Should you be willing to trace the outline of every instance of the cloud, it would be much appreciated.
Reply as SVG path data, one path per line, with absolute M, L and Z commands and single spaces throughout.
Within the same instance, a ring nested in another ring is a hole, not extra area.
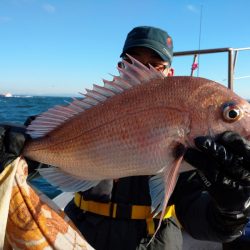
M 190 4 L 188 6 L 187 4 L 187 9 L 192 12 L 197 13 L 201 11 L 195 6 Z
M 5 23 L 11 21 L 11 18 L 7 16 L 0 16 L 0 23 Z
M 44 11 L 48 12 L 49 13 L 54 13 L 56 9 L 53 5 L 49 4 L 44 4 L 42 7 Z

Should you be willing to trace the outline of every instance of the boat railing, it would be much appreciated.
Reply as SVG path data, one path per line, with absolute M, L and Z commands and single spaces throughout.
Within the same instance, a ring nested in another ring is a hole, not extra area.
M 193 63 L 195 62 L 198 55 L 203 54 L 222 53 L 227 53 L 228 55 L 228 89 L 229 87 L 232 91 L 233 90 L 234 82 L 234 75 L 235 67 L 237 59 L 238 53 L 240 51 L 246 50 L 250 50 L 250 47 L 247 47 L 243 48 L 218 48 L 212 49 L 194 50 L 188 51 L 174 52 L 174 56 L 188 56 L 192 55 L 194 56 Z M 193 70 L 191 70 L 191 77 L 193 74 Z

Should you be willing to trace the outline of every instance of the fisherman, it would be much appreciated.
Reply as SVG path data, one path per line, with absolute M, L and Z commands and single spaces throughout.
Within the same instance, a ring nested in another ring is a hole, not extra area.
M 196 239 L 223 242 L 231 241 L 242 235 L 243 230 L 247 222 L 250 211 L 250 142 L 233 132 L 227 132 L 218 136 L 215 140 L 208 136 L 196 138 L 195 142 L 197 149 L 187 149 L 184 159 L 199 170 L 193 170 L 180 174 L 177 184 L 168 204 L 165 216 L 160 228 L 150 245 L 149 241 L 154 233 L 159 221 L 158 217 L 153 218 L 150 214 L 151 208 L 151 202 L 149 190 L 149 176 L 135 176 L 112 180 L 105 180 L 88 191 L 76 193 L 74 199 L 66 206 L 65 211 L 90 244 L 97 250 L 102 250 L 166 249 L 171 250 L 182 249 L 182 234 L 181 229 L 185 230 Z M 154 27 L 142 26 L 133 28 L 128 34 L 121 55 L 122 59 L 130 62 L 128 55 L 130 55 L 148 67 L 152 66 L 167 77 L 171 77 L 175 73 L 171 66 L 173 55 L 173 40 L 166 31 Z M 0 130 L 0 165 L 4 166 L 20 153 L 25 139 L 22 133 L 17 131 L 12 132 L 13 128 L 2 126 Z M 119 62 L 117 67 L 124 67 L 123 63 Z

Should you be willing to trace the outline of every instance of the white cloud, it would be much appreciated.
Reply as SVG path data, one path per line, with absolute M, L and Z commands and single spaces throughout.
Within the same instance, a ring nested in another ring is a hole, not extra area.
M 0 16 L 0 23 L 5 23 L 11 21 L 11 18 L 7 16 Z
M 199 11 L 199 10 L 196 6 L 189 4 L 188 6 L 187 4 L 187 9 L 192 12 L 198 13 Z
M 53 5 L 49 4 L 44 4 L 42 7 L 44 11 L 48 12 L 49 13 L 54 13 L 56 9 Z

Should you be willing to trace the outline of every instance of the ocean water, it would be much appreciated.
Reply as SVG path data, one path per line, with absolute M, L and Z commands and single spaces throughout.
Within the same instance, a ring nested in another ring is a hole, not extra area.
M 65 101 L 71 101 L 73 98 L 65 97 L 56 97 L 34 96 L 14 96 L 12 97 L 0 97 L 0 123 L 10 123 L 14 125 L 22 125 L 26 120 L 30 116 L 39 114 L 58 104 L 66 104 Z M 33 185 L 48 196 L 48 197 L 53 198 L 62 192 L 60 190 L 52 186 L 44 179 L 40 175 L 29 182 Z
M 73 99 L 69 97 L 56 97 L 34 96 L 15 96 L 13 97 L 0 97 L 0 123 L 5 122 L 9 122 L 17 124 L 23 124 L 28 117 L 32 115 L 36 115 L 47 110 L 49 108 L 54 106 L 58 104 L 65 104 L 65 101 L 70 101 Z

